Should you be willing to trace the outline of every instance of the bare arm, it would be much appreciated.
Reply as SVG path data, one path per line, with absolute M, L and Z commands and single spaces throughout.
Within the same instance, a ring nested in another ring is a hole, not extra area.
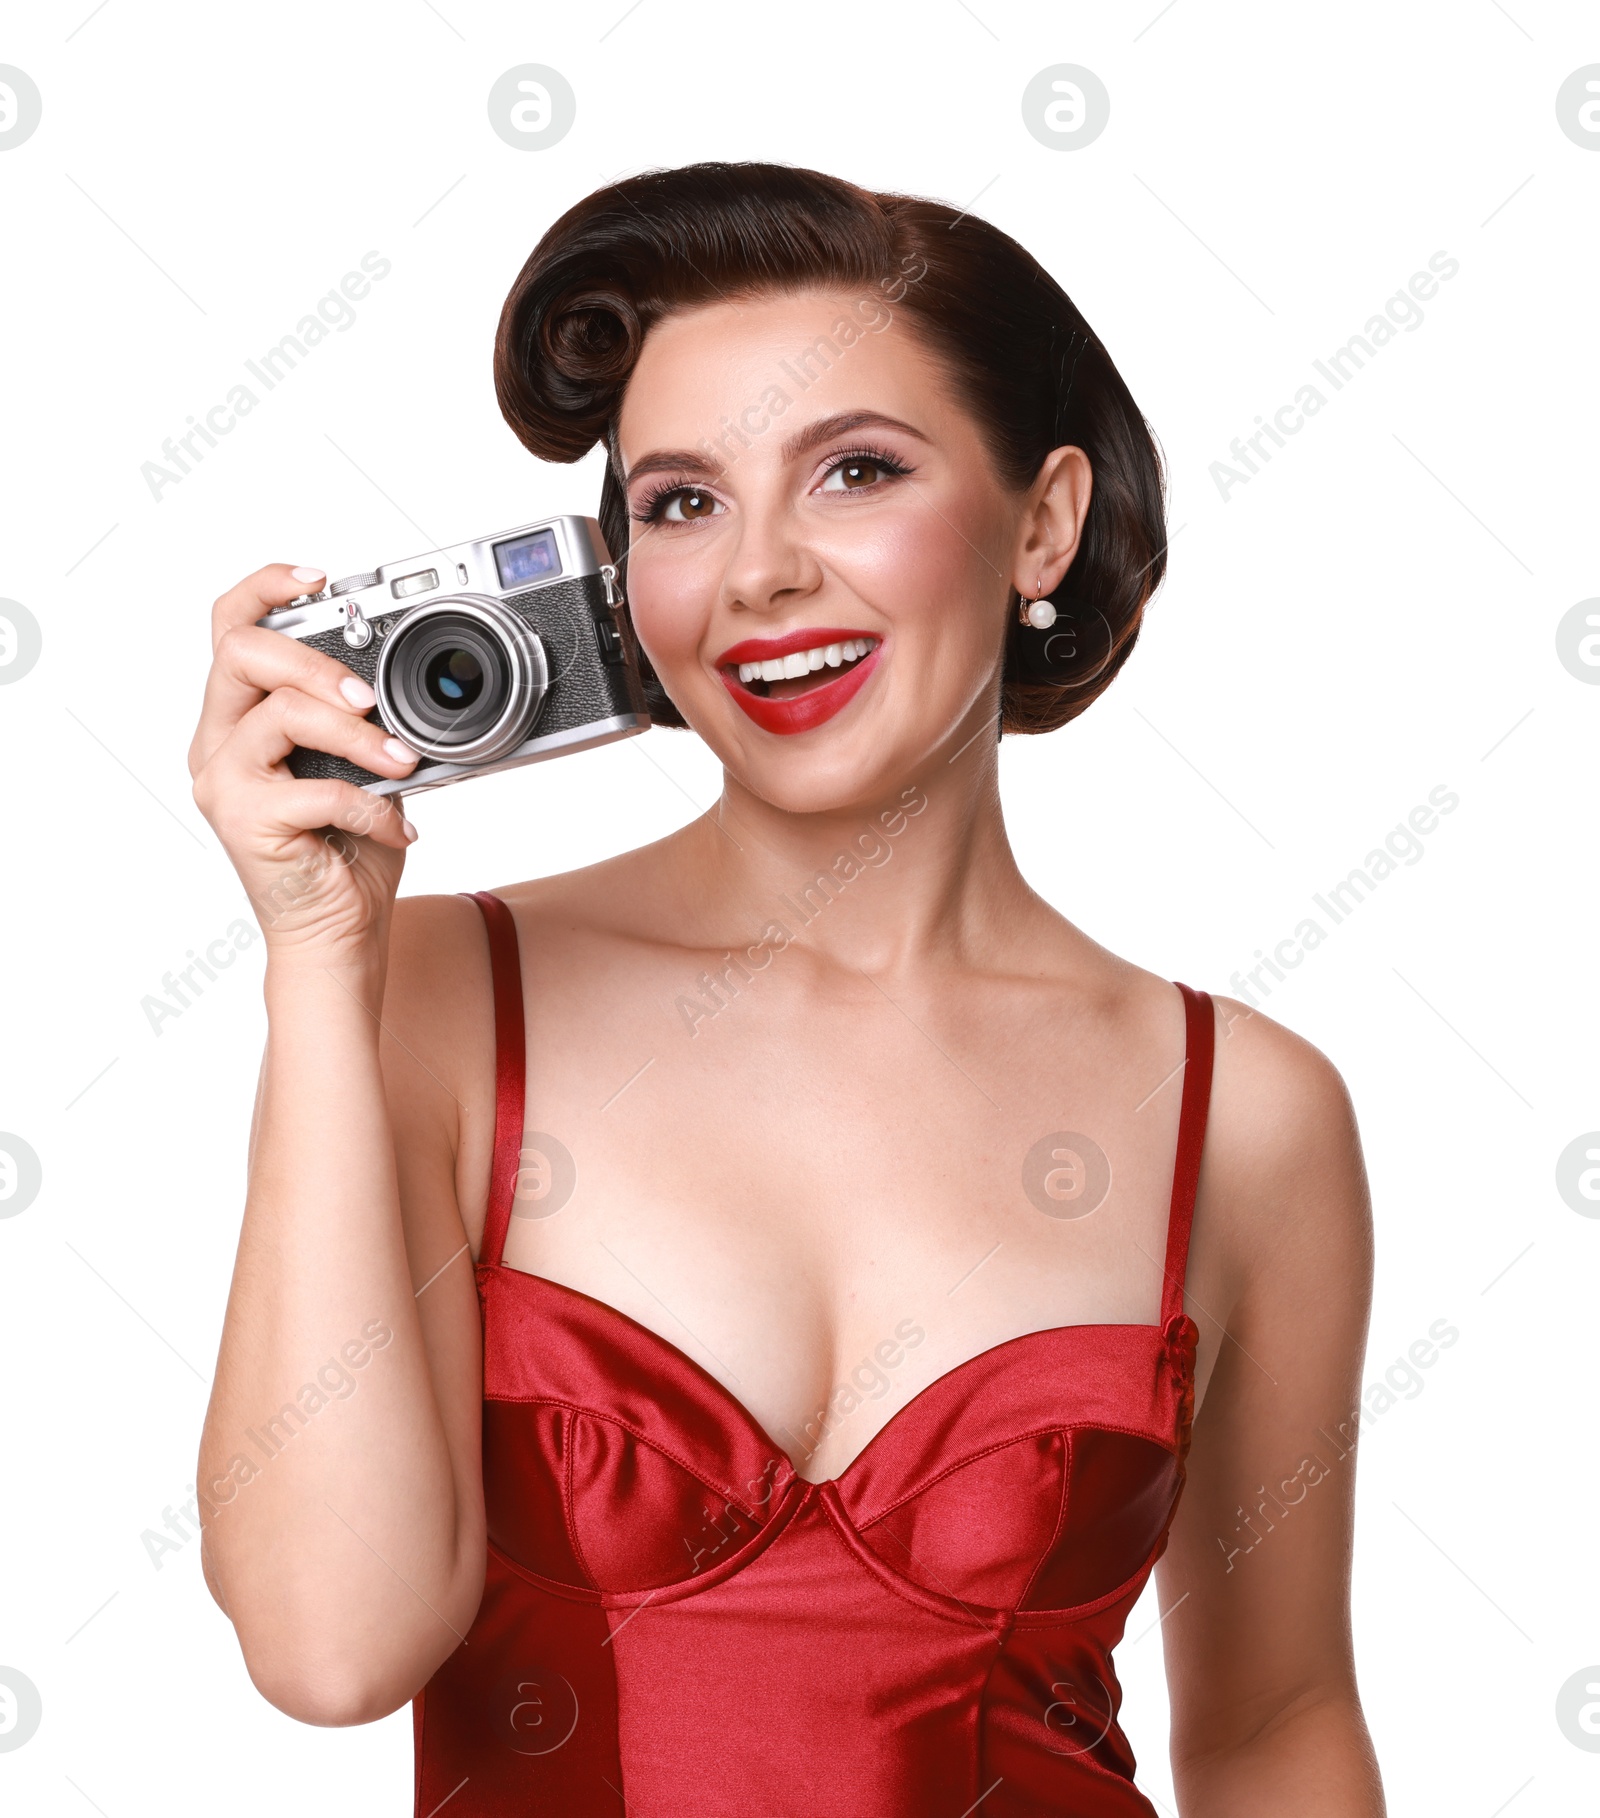
M 191 759 L 196 794 L 251 894 L 267 941 L 268 1040 L 253 1129 L 248 1197 L 199 1463 L 206 1582 L 234 1625 L 252 1679 L 273 1704 L 306 1722 L 359 1723 L 393 1711 L 418 1689 L 469 1627 L 483 1589 L 484 1547 L 479 1461 L 478 1311 L 455 1184 L 462 1135 L 460 1018 L 435 1026 L 427 986 L 430 946 L 472 1010 L 488 1015 L 487 969 L 453 903 L 393 904 L 406 834 L 395 811 L 346 784 L 296 782 L 280 762 L 295 742 L 336 751 L 388 776 L 411 767 L 382 751 L 383 733 L 338 692 L 343 667 L 249 621 L 304 588 L 279 569 L 262 571 L 216 605 L 217 661 Z M 350 828 L 334 851 L 315 830 Z
M 1369 1314 L 1372 1262 L 1370 1204 L 1354 1114 L 1340 1075 L 1315 1048 L 1245 1006 L 1219 998 L 1216 1092 L 1196 1220 L 1224 1219 L 1247 1264 L 1232 1308 L 1213 1308 L 1228 1330 L 1196 1424 L 1184 1497 L 1159 1574 L 1173 1712 L 1172 1759 L 1182 1818 L 1383 1818 L 1386 1804 L 1354 1677 L 1349 1611 L 1354 1479 L 1353 1422 Z

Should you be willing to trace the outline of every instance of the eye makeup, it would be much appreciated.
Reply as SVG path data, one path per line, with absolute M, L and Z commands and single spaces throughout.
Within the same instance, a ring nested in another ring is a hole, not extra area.
M 824 481 L 852 466 L 869 466 L 880 470 L 881 478 L 858 487 L 819 487 L 814 490 L 838 493 L 874 493 L 884 482 L 910 474 L 914 469 L 882 448 L 863 445 L 840 452 L 830 457 L 824 470 Z M 685 482 L 668 476 L 645 490 L 629 512 L 634 521 L 648 523 L 704 521 L 715 513 L 693 518 L 669 518 L 666 512 L 672 500 L 679 498 L 704 498 L 717 503 L 715 496 L 705 485 Z

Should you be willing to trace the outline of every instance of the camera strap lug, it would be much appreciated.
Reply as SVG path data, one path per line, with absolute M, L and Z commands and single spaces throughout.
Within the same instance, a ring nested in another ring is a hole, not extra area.
M 623 597 L 617 578 L 617 569 L 615 564 L 608 563 L 601 566 L 599 571 L 605 588 L 606 603 L 609 608 L 615 608 L 623 604 Z
M 363 648 L 371 642 L 373 635 L 372 626 L 361 613 L 358 602 L 352 596 L 344 599 L 345 621 L 343 628 L 343 639 L 347 646 L 353 649 Z

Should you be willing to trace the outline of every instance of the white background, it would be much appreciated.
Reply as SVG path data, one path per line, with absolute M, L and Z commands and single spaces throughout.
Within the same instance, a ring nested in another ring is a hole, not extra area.
M 1001 752 L 1007 816 L 1026 874 L 1067 916 L 1136 962 L 1220 994 L 1441 783 L 1461 804 L 1263 1005 L 1334 1058 L 1355 1096 L 1375 1195 L 1379 1262 L 1368 1381 L 1443 1318 L 1461 1337 L 1362 1440 L 1355 1602 L 1357 1665 L 1393 1812 L 1529 1818 L 1596 1809 L 1600 1764 L 1557 1728 L 1557 1690 L 1600 1657 L 1593 1583 L 1595 1221 L 1568 1209 L 1554 1187 L 1558 1153 L 1600 1121 L 1594 1063 L 1595 689 L 1557 662 L 1556 622 L 1599 586 L 1592 547 L 1598 156 L 1558 130 L 1556 89 L 1600 53 L 1594 8 L 1550 0 L 1031 6 L 988 0 L 867 7 L 513 7 L 480 0 L 246 7 L 10 4 L 0 52 L 43 92 L 40 130 L 0 158 L 4 391 L 0 589 L 41 621 L 43 658 L 0 696 L 5 868 L 0 1123 L 42 1157 L 38 1200 L 0 1225 L 0 1352 L 6 1473 L 0 1659 L 41 1688 L 42 1727 L 0 1762 L 0 1804 L 20 1814 L 409 1812 L 410 1716 L 348 1731 L 300 1727 L 255 1694 L 189 1543 L 154 1566 L 140 1537 L 187 1497 L 241 1211 L 244 1147 L 263 1027 L 258 946 L 157 1036 L 140 1001 L 248 908 L 191 798 L 184 763 L 216 593 L 268 559 L 348 571 L 598 500 L 599 466 L 540 469 L 498 418 L 489 362 L 499 303 L 532 244 L 559 212 L 617 173 L 711 157 L 774 158 L 967 204 L 1019 237 L 1062 280 L 1115 357 L 1171 460 L 1172 571 L 1127 671 L 1083 722 Z M 586 863 L 677 827 L 716 795 L 717 770 L 692 734 L 657 730 L 641 740 L 417 800 L 407 891 L 475 889 Z M 202 464 L 155 501 L 139 471 L 373 249 L 393 271 Z M 1268 466 L 1224 500 L 1208 471 L 1440 250 L 1461 270 Z M 524 61 L 554 65 L 577 93 L 576 126 L 549 150 L 516 151 L 491 133 L 484 102 L 496 77 Z M 1088 148 L 1047 149 L 1025 131 L 1019 97 L 1038 70 L 1065 61 L 1092 68 L 1111 92 L 1110 127 Z M 1159 1644 L 1147 1599 L 1121 1657 L 1141 1785 L 1170 1812 Z

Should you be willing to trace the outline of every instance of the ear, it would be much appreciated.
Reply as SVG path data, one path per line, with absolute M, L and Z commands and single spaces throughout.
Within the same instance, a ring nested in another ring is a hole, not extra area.
M 1046 457 L 1024 503 L 1013 561 L 1012 583 L 1024 599 L 1052 595 L 1061 584 L 1079 548 L 1092 494 L 1093 478 L 1090 462 L 1083 449 L 1069 444 L 1052 450 Z

